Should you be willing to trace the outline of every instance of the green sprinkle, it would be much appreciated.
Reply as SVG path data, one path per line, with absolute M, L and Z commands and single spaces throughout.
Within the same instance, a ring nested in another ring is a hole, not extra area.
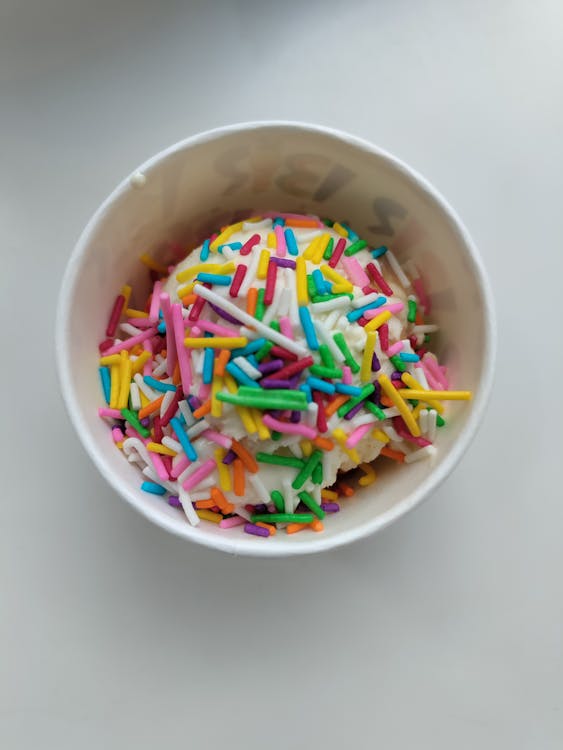
M 331 367 L 326 367 L 319 365 L 312 365 L 309 369 L 312 375 L 322 378 L 342 378 L 343 374 L 342 370 L 337 368 Z
M 276 465 L 291 466 L 289 467 L 301 469 L 305 466 L 305 461 L 292 456 L 285 456 L 273 454 L 258 452 L 256 455 L 256 460 L 261 463 Z
M 334 245 L 334 241 L 332 237 L 331 237 L 328 242 L 325 250 L 323 254 L 323 258 L 324 260 L 328 260 L 332 257 Z
M 351 245 L 344 251 L 344 255 L 351 256 L 359 252 L 367 246 L 367 241 L 359 239 Z
M 305 394 L 300 391 L 276 390 L 248 389 L 254 393 L 242 393 L 239 387 L 239 391 L 235 394 L 220 391 L 217 395 L 218 400 L 240 406 L 248 406 L 252 408 L 267 410 L 283 410 L 290 409 L 293 411 L 303 411 L 307 410 L 307 403 Z M 298 400 L 301 395 L 304 400 Z
M 265 311 L 264 296 L 265 298 L 265 290 L 266 289 L 262 288 L 258 291 L 256 308 L 255 313 L 255 317 L 258 321 L 262 321 Z
M 316 284 L 314 282 L 312 274 L 307 274 L 307 286 L 308 294 L 311 299 L 316 296 L 318 296 Z M 324 295 L 323 298 L 324 300 Z
M 319 345 L 319 353 L 324 366 L 328 368 L 334 368 L 335 367 L 334 363 L 334 359 L 330 351 L 330 350 L 326 344 Z
M 329 227 L 332 227 L 334 223 L 331 219 L 325 219 L 327 218 L 323 219 L 322 220 L 323 224 L 324 224 Z
M 279 441 L 282 437 L 282 433 L 278 432 L 279 431 L 272 430 L 271 433 L 271 439 L 275 441 Z
M 321 520 L 325 517 L 325 512 L 310 494 L 310 493 L 303 491 L 298 493 L 298 496 L 303 503 Z
M 363 387 L 360 395 L 356 397 L 351 399 L 340 407 L 337 411 L 338 416 L 341 418 L 363 401 L 370 395 L 374 392 L 375 388 L 374 384 L 368 384 Z
M 305 482 L 312 474 L 315 468 L 322 459 L 323 455 L 322 451 L 316 449 L 309 458 L 306 464 L 301 469 L 295 478 L 292 484 L 293 489 L 300 489 Z
M 283 495 L 277 490 L 273 490 L 270 494 L 271 499 L 278 513 L 283 513 L 285 509 L 285 501 Z
M 404 372 L 406 370 L 406 366 L 400 358 L 396 355 L 389 358 L 396 370 L 400 372 Z
M 312 523 L 316 517 L 310 513 L 295 513 L 291 514 L 287 513 L 274 513 L 272 514 L 253 514 L 250 520 L 254 523 L 258 522 L 273 523 L 291 523 L 295 522 L 300 523 Z
M 417 305 L 416 301 L 412 299 L 408 299 L 408 311 L 407 318 L 408 322 L 414 323 L 416 318 L 417 309 Z
M 284 399 L 286 404 L 295 404 L 302 405 L 306 408 L 308 404 L 306 395 L 301 391 L 288 390 L 284 389 L 273 389 L 258 391 L 258 389 L 243 385 L 238 388 L 238 395 L 245 397 L 249 396 L 253 397 L 258 394 L 264 399 L 277 399 L 281 397 Z
M 347 297 L 352 300 L 354 294 L 341 292 L 343 293 L 332 294 L 318 295 L 315 289 L 315 295 L 311 297 L 312 302 L 324 302 L 335 299 L 343 297 Z
M 274 320 L 270 322 L 270 328 L 276 331 L 276 332 L 280 332 L 281 331 L 281 327 L 278 321 Z
M 336 344 L 344 356 L 346 364 L 350 367 L 353 373 L 358 373 L 360 370 L 360 366 L 353 357 L 345 341 L 343 334 L 340 331 L 333 336 L 333 338 Z
M 263 344 L 263 345 L 255 354 L 255 359 L 259 362 L 265 358 L 269 353 L 271 349 L 274 345 L 272 342 L 268 341 Z
M 323 480 L 323 468 L 322 463 L 317 464 L 317 465 L 313 471 L 312 476 L 313 482 L 316 484 L 322 484 Z
M 423 339 L 424 343 L 429 343 L 430 341 L 430 334 L 425 334 Z
M 150 431 L 141 424 L 138 418 L 138 413 L 127 409 L 122 409 L 121 413 L 123 417 L 141 436 L 146 438 L 150 436 Z
M 386 417 L 382 409 L 372 402 L 366 401 L 364 407 L 373 414 L 380 420 L 385 420 Z
M 447 423 L 446 422 L 439 413 L 438 415 L 437 413 L 436 419 L 436 423 L 438 427 L 441 427 L 445 425 Z

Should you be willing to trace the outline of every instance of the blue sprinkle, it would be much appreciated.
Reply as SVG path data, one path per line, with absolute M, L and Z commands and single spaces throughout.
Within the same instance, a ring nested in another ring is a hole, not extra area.
M 349 395 L 354 397 L 361 395 L 361 388 L 355 386 L 342 383 L 335 383 L 335 389 L 337 393 L 341 393 L 345 395 Z
M 210 252 L 210 240 L 206 239 L 203 244 L 202 247 L 200 254 L 200 260 L 201 262 L 205 262 L 208 260 Z
M 332 395 L 336 390 L 334 384 L 328 383 L 323 380 L 319 378 L 313 377 L 307 377 L 307 383 L 311 389 L 317 390 Z
M 170 424 L 187 457 L 191 461 L 197 461 L 197 454 L 185 431 L 184 431 L 180 422 L 177 418 L 171 418 Z
M 141 485 L 142 490 L 151 494 L 158 495 L 165 495 L 167 490 L 159 484 L 152 482 L 148 481 L 144 481 Z
M 214 359 L 214 350 L 211 348 L 206 348 L 204 351 L 203 368 L 202 379 L 204 384 L 211 384 L 213 379 Z
M 319 269 L 315 269 L 312 274 L 313 280 L 315 284 L 317 290 L 320 295 L 323 295 L 329 293 L 327 289 L 327 284 L 320 270 Z
M 380 257 L 386 253 L 388 249 L 386 246 L 381 246 L 377 248 L 376 248 L 371 251 L 372 252 L 372 256 L 375 260 L 376 259 Z
M 304 331 L 309 348 L 313 350 L 318 350 L 319 346 L 315 330 L 312 321 L 310 313 L 308 308 L 304 306 L 299 306 L 299 315 L 302 327 Z
M 227 286 L 231 285 L 232 277 L 227 275 L 207 273 L 198 273 L 196 278 L 198 282 L 205 283 L 209 283 L 214 285 Z
M 260 389 L 260 386 L 253 380 L 239 367 L 233 362 L 229 362 L 226 366 L 226 370 L 242 385 Z
M 102 387 L 105 399 L 107 404 L 110 402 L 111 384 L 110 372 L 108 367 L 103 366 L 99 368 Z
M 218 247 L 218 252 L 222 254 L 223 254 L 223 248 L 227 247 L 232 249 L 233 250 L 240 250 L 242 247 L 242 243 L 238 242 L 235 242 L 231 243 L 226 243 Z
M 294 256 L 298 256 L 298 247 L 294 233 L 291 228 L 284 229 L 284 233 L 287 249 L 289 254 Z
M 233 359 L 238 356 L 244 356 L 246 357 L 251 354 L 258 352 L 266 342 L 266 338 L 260 338 L 251 342 L 244 347 L 232 350 L 231 356 Z
M 166 326 L 164 322 L 160 322 L 157 328 L 158 333 L 162 335 L 166 333 Z
M 312 396 L 311 387 L 306 383 L 299 386 L 299 390 L 303 391 L 305 393 L 308 403 L 311 403 L 313 400 Z
M 420 358 L 417 354 L 408 352 L 400 352 L 399 354 L 399 358 L 404 362 L 417 362 L 421 359 Z
M 372 302 L 360 308 L 358 308 L 346 314 L 346 316 L 349 322 L 353 322 L 358 320 L 359 318 L 363 316 L 364 312 L 371 309 L 375 309 L 383 305 L 387 301 L 387 297 L 381 296 Z
M 340 222 L 343 227 L 347 230 L 348 234 L 348 239 L 353 242 L 359 239 L 359 235 L 354 232 L 349 226 L 343 222 Z
M 273 227 L 278 226 L 284 226 L 285 224 L 285 219 L 281 217 L 276 217 L 273 221 L 272 225 Z
M 247 359 L 250 364 L 258 370 L 259 364 L 255 357 L 251 355 L 247 357 Z
M 150 376 L 144 376 L 143 379 L 145 383 L 155 390 L 160 391 L 158 392 L 176 391 L 176 387 L 172 384 L 165 383 L 161 382 Z

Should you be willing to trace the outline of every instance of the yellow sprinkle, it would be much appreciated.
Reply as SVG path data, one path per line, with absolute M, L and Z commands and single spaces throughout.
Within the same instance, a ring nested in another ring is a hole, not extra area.
M 413 417 L 409 407 L 400 394 L 400 392 L 396 390 L 387 375 L 382 374 L 377 378 L 384 392 L 395 405 L 398 409 L 407 427 L 413 436 L 417 437 L 421 435 L 420 429 L 417 423 Z
M 263 423 L 262 416 L 261 412 L 257 409 L 250 409 L 251 415 L 256 425 L 258 431 L 258 435 L 259 439 L 263 440 L 267 440 L 271 439 L 271 433 L 268 427 Z
M 364 476 L 360 477 L 358 483 L 362 486 L 368 486 L 372 484 L 376 481 L 376 473 L 371 464 L 367 463 L 360 463 L 360 469 L 364 472 Z
M 111 383 L 110 392 L 110 408 L 114 409 L 118 408 L 120 388 L 120 379 L 121 363 L 111 363 L 110 374 Z M 120 356 L 119 359 L 121 361 Z
M 307 286 L 306 264 L 305 257 L 301 256 L 296 259 L 296 287 L 298 306 L 304 306 L 308 305 L 309 300 Z
M 218 524 L 224 518 L 221 514 L 205 509 L 197 509 L 195 512 L 200 519 L 209 521 Z
M 219 246 L 223 244 L 235 233 L 242 230 L 243 226 L 243 222 L 239 222 L 228 226 L 210 243 L 210 250 L 216 250 Z
M 321 497 L 323 500 L 336 501 L 338 500 L 338 493 L 331 490 L 326 489 L 322 489 L 321 492 Z
M 233 261 L 229 261 L 223 264 L 215 263 L 200 263 L 185 269 L 177 273 L 176 276 L 177 281 L 184 282 L 192 278 L 201 272 L 210 273 L 215 273 L 228 274 L 234 272 L 236 267 Z
M 300 441 L 300 446 L 302 450 L 305 457 L 310 457 L 313 451 L 313 447 L 311 441 L 307 439 L 303 439 L 305 440 Z
M 214 451 L 214 456 L 217 466 L 219 477 L 219 482 L 223 492 L 230 492 L 232 489 L 231 475 L 228 466 L 222 463 L 222 462 L 227 452 L 223 448 L 219 448 Z
M 320 235 L 317 235 L 312 241 L 305 250 L 301 256 L 306 260 L 312 260 L 316 253 L 318 244 L 320 240 Z
M 367 382 L 371 380 L 372 368 L 372 361 L 377 335 L 374 331 L 368 332 L 361 365 L 360 374 L 360 380 L 363 382 Z
M 160 274 L 164 275 L 168 275 L 168 268 L 165 266 L 160 264 L 148 255 L 148 253 L 145 253 L 140 256 L 140 261 L 148 268 Z
M 191 348 L 216 348 L 230 349 L 245 347 L 249 341 L 246 337 L 226 337 L 200 338 L 186 337 L 184 341 L 185 346 Z
M 348 238 L 348 233 L 346 229 L 339 223 L 337 222 L 333 224 L 332 229 L 338 234 L 342 237 L 347 238 Z
M 330 236 L 327 232 L 320 236 L 320 237 L 312 257 L 311 259 L 313 263 L 318 264 L 322 261 L 324 253 L 330 239 Z
M 143 351 L 132 363 L 132 375 L 140 373 L 146 363 L 151 357 L 150 351 Z
M 361 464 L 361 459 L 358 452 L 355 448 L 351 449 L 346 448 L 345 444 L 348 438 L 346 432 L 341 428 L 334 429 L 332 434 L 339 444 L 340 447 L 351 459 L 357 465 Z
M 173 457 L 177 455 L 175 451 L 165 446 L 158 443 L 152 442 L 148 442 L 146 446 L 149 451 L 164 455 Z
M 117 441 L 119 442 L 115 443 L 116 447 L 117 447 L 121 450 L 123 447 L 123 441 Z
M 220 377 L 215 377 L 212 382 L 211 397 L 211 416 L 213 417 L 220 418 L 222 415 L 222 402 L 217 399 L 217 393 L 221 392 L 223 387 L 223 379 Z
M 391 311 L 386 310 L 375 317 L 368 322 L 364 328 L 365 331 L 368 332 L 377 330 L 377 329 L 391 318 Z
M 336 284 L 339 288 L 338 292 L 353 292 L 353 285 L 346 279 L 329 266 L 325 264 L 325 265 L 320 266 L 321 273 L 328 279 Z M 335 288 L 332 289 L 335 291 Z
M 190 294 L 191 294 L 196 283 L 197 282 L 193 281 L 189 283 L 178 288 L 177 293 L 178 298 L 181 299 Z
M 224 378 L 224 382 L 227 388 L 230 393 L 235 393 L 238 391 L 238 387 L 233 377 L 229 373 L 225 373 Z
M 113 355 L 109 355 L 101 357 L 99 361 L 100 366 L 110 366 L 115 364 L 120 365 L 121 363 L 121 358 L 119 354 L 115 354 Z
M 260 254 L 256 275 L 258 279 L 266 279 L 268 267 L 270 259 L 270 255 L 269 250 L 263 249 Z
M 444 391 L 400 389 L 396 392 L 403 398 L 422 400 L 429 404 L 428 399 L 447 400 L 470 400 L 472 397 L 472 391 Z
M 385 432 L 384 432 L 380 429 L 374 429 L 371 434 L 373 438 L 385 444 L 389 443 L 390 439 Z
M 237 405 L 236 409 L 239 416 L 248 434 L 254 434 L 258 431 L 254 420 L 248 407 L 238 406 Z
M 267 236 L 267 246 L 272 249 L 276 249 L 277 245 L 276 240 L 276 236 L 274 232 L 269 232 Z
M 125 309 L 125 315 L 130 318 L 149 318 L 148 313 L 147 313 L 143 311 L 130 308 L 126 308 L 128 309 Z
M 141 404 L 142 408 L 146 406 L 150 403 L 150 401 L 146 395 L 139 389 L 139 393 L 141 401 Z
M 419 390 L 426 390 L 417 379 L 408 372 L 404 372 L 401 377 L 402 381 L 408 386 L 412 389 Z M 444 407 L 437 401 L 431 401 L 424 401 L 427 403 L 439 413 L 442 414 L 444 411 Z
M 118 398 L 118 409 L 122 409 L 127 408 L 130 388 L 132 364 L 128 354 L 125 350 L 121 350 L 120 381 L 120 388 Z
M 125 309 L 128 308 L 131 295 L 132 291 L 132 289 L 130 285 L 124 285 L 121 289 L 120 294 L 123 295 L 125 299 L 123 308 Z
M 419 402 L 413 409 L 412 412 L 413 418 L 418 421 L 420 415 L 420 411 L 421 411 L 423 407 L 422 403 Z

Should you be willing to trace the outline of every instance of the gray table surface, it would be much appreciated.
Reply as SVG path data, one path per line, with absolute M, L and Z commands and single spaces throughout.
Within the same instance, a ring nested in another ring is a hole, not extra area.
M 0 154 L 1 307 L 3 324 L 0 561 L 0 747 L 11 748 L 288 748 L 556 749 L 563 743 L 562 690 L 563 559 L 561 286 L 562 262 L 563 5 L 556 0 L 324 2 L 205 2 L 0 0 Z M 495 387 L 483 428 L 462 463 L 428 503 L 377 537 L 319 557 L 278 561 L 232 558 L 174 539 L 127 508 L 100 478 L 77 442 L 58 395 L 53 352 L 54 313 L 60 278 L 74 242 L 95 207 L 124 175 L 154 151 L 199 130 L 234 121 L 265 118 L 303 119 L 349 130 L 398 154 L 434 182 L 460 212 L 484 255 L 498 303 L 500 349 Z

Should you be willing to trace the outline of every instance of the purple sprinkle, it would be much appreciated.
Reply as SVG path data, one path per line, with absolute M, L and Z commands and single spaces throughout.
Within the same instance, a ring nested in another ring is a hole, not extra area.
M 249 534 L 251 534 L 262 537 L 269 537 L 270 535 L 269 530 L 265 528 L 257 526 L 251 523 L 246 523 L 244 526 L 244 531 Z
M 150 418 L 146 417 L 148 418 L 142 418 L 144 419 L 140 420 L 140 424 L 144 427 L 148 427 L 150 424 Z
M 170 506 L 177 508 L 182 508 L 182 506 L 179 499 L 179 496 L 171 495 L 168 498 L 168 502 Z
M 224 311 L 219 307 L 210 302 L 208 303 L 210 306 L 220 317 L 229 322 L 240 326 L 241 325 L 240 321 L 239 321 L 228 313 Z
M 198 409 L 201 405 L 201 401 L 195 396 L 190 395 L 186 399 L 191 410 L 194 411 Z
M 256 505 L 255 506 L 254 512 L 260 514 L 267 513 L 268 511 L 267 505 L 262 503 L 260 503 Z
M 345 415 L 345 419 L 348 420 L 352 419 L 363 407 L 364 405 L 363 401 L 357 405 L 353 408 Z
M 230 450 L 229 450 L 223 459 L 222 463 L 228 465 L 232 464 L 236 457 L 236 453 L 234 451 Z
M 375 390 L 368 398 L 372 402 L 381 407 L 381 387 L 378 381 L 374 382 Z
M 284 361 L 280 359 L 275 359 L 266 363 L 262 363 L 258 365 L 259 371 L 264 375 L 271 373 L 279 369 L 284 366 Z
M 289 379 L 290 387 L 295 390 L 300 380 L 301 375 L 297 373 L 297 375 Z
M 280 267 L 296 269 L 296 261 L 286 258 L 282 258 L 274 257 L 270 259 Z
M 372 356 L 372 363 L 371 370 L 375 372 L 380 370 L 381 366 L 377 356 L 375 352 L 374 352 Z
M 264 413 L 268 414 L 274 418 L 278 419 L 282 416 L 283 412 L 284 411 L 278 410 L 266 410 Z
M 292 389 L 292 382 L 289 380 L 265 379 L 267 380 L 261 380 L 260 382 L 263 388 L 268 389 Z
M 291 423 L 296 423 L 300 422 L 301 416 L 301 412 L 299 411 L 292 411 L 290 418 Z
M 401 377 L 401 373 L 398 371 L 394 371 L 391 376 L 391 381 L 400 381 L 402 376 Z
M 320 507 L 326 512 L 329 513 L 335 513 L 340 511 L 340 506 L 338 503 L 334 502 L 323 502 Z

